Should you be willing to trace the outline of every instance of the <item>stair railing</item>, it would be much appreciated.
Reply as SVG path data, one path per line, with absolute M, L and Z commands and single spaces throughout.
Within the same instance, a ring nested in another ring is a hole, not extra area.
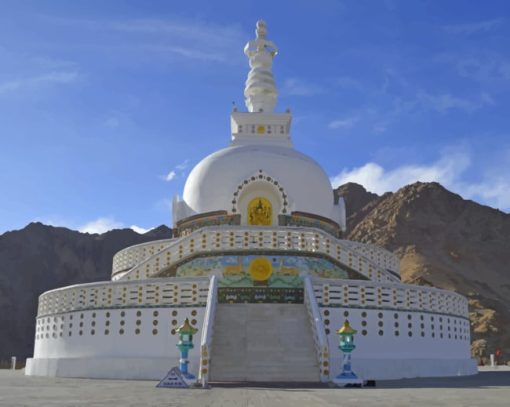
M 207 299 L 207 303 L 204 317 L 200 348 L 200 358 L 199 377 L 202 387 L 207 387 L 209 379 L 210 369 L 210 353 L 212 346 L 217 299 L 217 278 L 214 274 L 210 279 L 209 288 Z
M 329 382 L 329 348 L 324 326 L 316 299 L 312 282 L 310 276 L 306 276 L 304 279 L 304 302 L 306 306 L 311 325 L 316 352 L 319 364 L 320 378 L 321 382 Z

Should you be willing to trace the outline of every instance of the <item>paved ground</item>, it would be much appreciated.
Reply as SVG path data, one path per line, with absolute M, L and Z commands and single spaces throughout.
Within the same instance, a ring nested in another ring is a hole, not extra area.
M 379 406 L 411 406 L 415 407 L 446 406 L 510 406 L 510 370 L 484 371 L 475 376 L 448 378 L 403 380 L 378 382 L 376 388 L 350 389 L 274 387 L 261 386 L 253 387 L 216 387 L 206 390 L 155 389 L 155 382 L 147 381 L 124 381 L 27 377 L 20 371 L 0 370 L 0 406 L 36 406 L 41 407 L 68 406 L 179 406 L 238 407 L 258 406 L 262 407 L 299 406 L 315 407 L 330 406 Z

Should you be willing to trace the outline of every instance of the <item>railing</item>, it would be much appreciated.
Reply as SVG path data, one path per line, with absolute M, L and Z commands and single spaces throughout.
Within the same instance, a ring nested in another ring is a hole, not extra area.
M 152 241 L 131 246 L 117 252 L 113 257 L 112 272 L 112 276 L 122 271 L 129 270 L 147 258 L 157 253 L 162 250 L 172 242 L 177 239 L 173 238 L 171 239 L 167 239 Z
M 185 237 L 171 243 L 164 249 L 143 261 L 127 272 L 117 274 L 112 280 L 141 279 L 157 276 L 160 272 L 201 253 L 216 252 L 238 252 L 243 250 L 252 251 L 256 250 L 289 251 L 301 253 L 319 254 L 342 263 L 373 281 L 399 282 L 399 278 L 388 272 L 385 267 L 380 266 L 363 255 L 352 249 L 344 242 L 318 229 L 311 228 L 277 227 L 217 226 L 200 229 Z
M 210 370 L 210 355 L 214 331 L 214 323 L 216 311 L 217 297 L 217 277 L 213 275 L 210 280 L 209 286 L 209 290 L 207 298 L 207 303 L 205 312 L 201 339 L 200 354 L 200 364 L 199 379 L 203 387 L 207 387 Z
M 306 306 L 310 320 L 314 341 L 316 351 L 319 365 L 320 377 L 321 382 L 329 382 L 329 350 L 327 338 L 325 333 L 325 329 L 316 300 L 312 283 L 310 277 L 306 276 L 304 279 L 304 289 L 305 293 L 304 298 L 304 302 Z
M 342 240 L 342 243 L 356 252 L 364 256 L 385 269 L 391 270 L 393 272 L 399 275 L 400 273 L 400 259 L 396 255 L 381 247 L 377 246 L 373 244 L 367 244 L 354 241 Z
M 312 282 L 316 300 L 321 307 L 344 307 L 390 309 L 412 311 L 430 312 L 463 317 L 468 317 L 468 304 L 467 299 L 457 293 L 435 288 L 412 285 L 356 280 L 339 280 L 314 278 Z
M 53 314 L 83 310 L 111 308 L 185 306 L 205 306 L 208 296 L 208 287 L 209 279 L 205 277 L 186 277 L 188 278 L 154 279 L 143 281 L 102 282 L 69 286 L 43 293 L 39 298 L 38 317 Z

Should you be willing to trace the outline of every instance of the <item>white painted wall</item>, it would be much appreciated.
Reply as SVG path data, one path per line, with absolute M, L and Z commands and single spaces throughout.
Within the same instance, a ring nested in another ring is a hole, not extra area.
M 196 348 L 190 352 L 197 357 L 205 307 L 178 307 L 174 308 L 145 308 L 111 309 L 72 312 L 37 318 L 34 359 L 57 358 L 87 358 L 110 357 L 143 358 L 165 358 L 178 357 L 179 353 L 176 345 L 178 341 L 178 335 L 170 332 L 181 324 L 187 317 L 191 321 L 196 321 L 195 326 L 200 330 L 194 340 Z M 139 334 L 134 333 L 136 329 L 140 330 Z M 153 316 L 156 310 L 159 316 Z M 104 330 L 110 331 L 107 335 Z M 197 315 L 192 315 L 193 310 Z M 125 325 L 120 325 L 123 320 Z M 141 321 L 139 326 L 136 321 Z M 156 326 L 153 321 L 158 321 Z M 119 333 L 122 328 L 124 333 Z M 155 328 L 157 333 L 153 334 Z
M 338 347 L 339 338 L 335 331 L 343 325 L 345 319 L 349 320 L 351 326 L 359 332 L 355 336 L 356 348 L 352 354 L 358 358 L 370 359 L 470 359 L 470 327 L 468 319 L 437 314 L 388 310 L 345 308 L 321 308 L 321 313 L 325 327 L 328 331 L 327 335 L 330 351 L 330 355 L 334 358 L 340 358 L 342 354 Z

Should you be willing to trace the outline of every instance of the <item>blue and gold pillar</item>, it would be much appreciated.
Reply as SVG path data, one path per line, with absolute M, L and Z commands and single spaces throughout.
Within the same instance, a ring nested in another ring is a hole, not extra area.
M 188 372 L 189 359 L 188 358 L 189 350 L 193 349 L 193 335 L 199 330 L 190 325 L 188 318 L 186 318 L 183 324 L 176 329 L 179 336 L 179 341 L 177 346 L 181 354 L 179 362 L 179 369 L 182 375 L 187 379 L 193 379 L 196 377 Z

